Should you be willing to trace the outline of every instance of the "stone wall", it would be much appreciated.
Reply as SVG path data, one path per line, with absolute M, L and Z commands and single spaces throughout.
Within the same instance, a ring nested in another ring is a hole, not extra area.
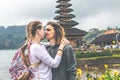
M 85 60 L 79 59 L 77 59 L 77 66 L 82 66 L 86 64 L 92 66 L 92 65 L 105 64 L 120 64 L 120 57 L 107 57 L 109 58 L 104 58 L 90 59 L 86 60 L 85 58 Z

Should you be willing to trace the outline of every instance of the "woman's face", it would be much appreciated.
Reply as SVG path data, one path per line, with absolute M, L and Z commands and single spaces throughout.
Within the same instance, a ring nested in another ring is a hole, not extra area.
M 37 33 L 40 38 L 40 39 L 44 39 L 44 31 L 43 26 L 42 28 L 37 30 Z
M 49 39 L 54 39 L 55 32 L 53 27 L 51 25 L 47 25 L 46 28 L 45 35 L 46 33 L 46 39 L 51 40 Z

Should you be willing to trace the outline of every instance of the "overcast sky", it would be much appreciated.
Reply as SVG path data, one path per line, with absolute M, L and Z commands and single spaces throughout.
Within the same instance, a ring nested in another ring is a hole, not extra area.
M 92 28 L 106 29 L 108 26 L 113 27 L 117 26 L 120 27 L 120 0 L 70 0 L 72 1 L 68 2 L 72 4 L 71 8 L 75 11 L 72 12 L 76 17 L 72 19 L 80 23 L 78 24 L 80 25 L 74 26 L 76 27 L 83 30 L 87 30 L 86 31 Z M 23 25 L 28 23 L 29 21 L 34 20 L 39 20 L 43 22 L 45 25 L 47 22 L 48 21 L 53 21 L 53 19 L 57 14 L 53 13 L 58 9 L 54 7 L 59 4 L 55 2 L 57 1 L 55 0 L 0 0 L 0 26 L 17 25 Z

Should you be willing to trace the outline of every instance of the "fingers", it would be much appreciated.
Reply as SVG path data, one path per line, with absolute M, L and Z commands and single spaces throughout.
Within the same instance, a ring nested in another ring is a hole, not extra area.
M 64 38 L 62 38 L 61 43 L 64 45 L 68 45 L 70 42 L 68 39 Z
M 59 48 L 60 46 L 60 49 L 62 49 L 71 42 L 67 39 L 66 38 L 62 38 Z

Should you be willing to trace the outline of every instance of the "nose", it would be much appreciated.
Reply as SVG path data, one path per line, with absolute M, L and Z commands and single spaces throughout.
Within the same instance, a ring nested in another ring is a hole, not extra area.
M 47 35 L 47 31 L 44 31 L 44 34 Z
M 44 38 L 46 38 L 46 34 L 44 34 Z
M 45 29 L 44 33 L 46 34 L 47 32 Z

